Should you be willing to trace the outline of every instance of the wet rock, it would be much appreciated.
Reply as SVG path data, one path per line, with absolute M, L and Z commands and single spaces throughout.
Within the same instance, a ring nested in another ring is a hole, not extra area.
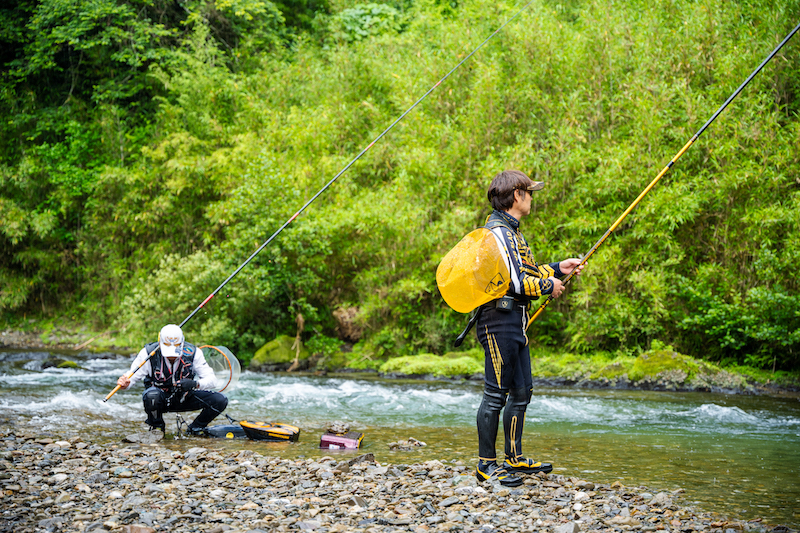
M 129 478 L 133 476 L 133 471 L 128 468 L 124 467 L 119 467 L 114 470 L 114 475 L 119 477 L 122 478 Z
M 671 495 L 664 492 L 660 492 L 654 497 L 652 499 L 649 503 L 650 507 L 669 508 L 673 505 Z
M 128 435 L 123 438 L 123 442 L 145 444 L 153 444 L 163 440 L 163 433 L 160 431 L 145 431 L 137 433 Z
M 413 438 L 408 439 L 390 443 L 388 445 L 389 449 L 394 450 L 409 451 L 417 448 L 426 446 L 426 443 Z
M 366 500 L 359 496 L 352 496 L 344 501 L 343 504 L 349 506 L 355 506 L 365 508 L 368 506 Z
M 132 525 L 127 525 L 123 526 L 123 533 L 155 533 L 156 531 L 154 528 L 143 525 L 134 524 Z
M 109 476 L 108 475 L 107 473 L 94 473 L 86 478 L 86 482 L 91 483 L 101 483 L 107 480 Z
M 452 496 L 448 498 L 439 503 L 440 508 L 445 508 L 455 504 L 460 503 L 460 498 L 456 496 Z
M 69 477 L 69 476 L 65 474 L 61 473 L 57 474 L 56 474 L 50 478 L 50 483 L 53 484 L 58 484 L 63 482 L 70 478 Z

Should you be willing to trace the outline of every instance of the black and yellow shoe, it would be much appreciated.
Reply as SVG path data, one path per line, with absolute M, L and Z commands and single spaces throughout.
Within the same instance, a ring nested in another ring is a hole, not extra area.
M 533 474 L 541 472 L 546 473 L 550 473 L 553 468 L 551 464 L 534 461 L 523 457 L 515 459 L 506 458 L 503 465 L 503 466 L 509 473 L 520 473 Z
M 480 481 L 490 481 L 496 479 L 502 486 L 515 487 L 521 485 L 524 481 L 520 478 L 509 474 L 507 470 L 497 465 L 496 461 L 487 461 L 479 460 L 476 470 L 476 478 Z

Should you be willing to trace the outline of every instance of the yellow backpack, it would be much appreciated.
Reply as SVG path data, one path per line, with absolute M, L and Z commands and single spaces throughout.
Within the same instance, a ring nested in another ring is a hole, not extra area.
M 503 296 L 508 292 L 510 281 L 510 266 L 505 247 L 498 237 L 487 228 L 481 227 L 469 233 L 452 249 L 444 257 L 437 268 L 436 279 L 439 290 L 446 303 L 453 309 L 462 313 L 468 313 L 482 305 Z

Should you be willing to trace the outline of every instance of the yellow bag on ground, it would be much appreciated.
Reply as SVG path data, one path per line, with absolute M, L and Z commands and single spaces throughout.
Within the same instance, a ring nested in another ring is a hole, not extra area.
M 485 228 L 479 228 L 469 233 L 452 249 L 447 253 L 438 266 L 436 276 L 438 287 L 443 298 L 448 305 L 458 312 L 467 313 L 480 306 L 506 294 L 509 287 L 509 267 L 506 261 L 504 250 L 493 233 Z

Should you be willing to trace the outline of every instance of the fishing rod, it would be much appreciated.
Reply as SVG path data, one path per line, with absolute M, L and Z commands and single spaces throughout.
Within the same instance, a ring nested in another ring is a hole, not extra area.
M 281 226 L 260 246 L 231 274 L 211 293 L 179 324 L 181 328 L 192 318 L 224 287 L 290 224 L 313 202 L 370 149 L 379 141 L 398 123 L 463 64 L 467 61 L 497 34 L 513 21 L 535 1 L 529 0 L 526 4 L 459 62 L 444 76 L 429 89 L 362 150 L 334 176 L 293 215 Z M 104 403 L 122 387 L 118 386 L 107 395 Z M 130 373 L 129 379 L 144 363 Z
M 324 192 L 343 174 L 397 124 L 454 72 L 464 63 L 468 60 L 490 40 L 516 18 L 534 2 L 530 0 L 511 17 L 488 37 L 427 91 L 348 163 L 313 196 L 293 215 L 281 226 L 226 279 L 187 317 L 179 324 L 180 328 L 200 311 L 206 303 L 210 300 L 290 224 L 313 202 Z
M 799 23 L 730 96 L 701 128 L 691 138 L 660 172 L 625 211 L 620 216 L 603 235 L 581 259 L 579 265 L 584 265 L 594 253 L 607 239 L 611 234 L 657 183 L 672 167 L 675 163 L 692 145 L 705 130 L 723 111 L 730 103 L 750 82 L 762 69 L 800 29 Z M 529 324 L 535 320 L 554 299 L 551 294 L 530 318 Z M 575 268 L 571 273 L 565 277 L 562 283 L 566 286 L 575 274 Z

